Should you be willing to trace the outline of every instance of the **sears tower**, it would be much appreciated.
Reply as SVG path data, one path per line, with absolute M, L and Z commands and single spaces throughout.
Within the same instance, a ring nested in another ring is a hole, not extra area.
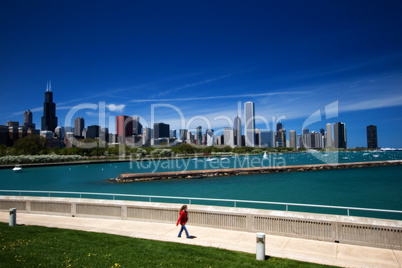
M 42 131 L 46 130 L 54 132 L 56 127 L 57 127 L 56 106 L 53 102 L 53 93 L 51 90 L 51 82 L 47 83 L 47 88 L 45 94 L 45 101 L 43 105 L 43 115 L 41 123 L 41 129 Z

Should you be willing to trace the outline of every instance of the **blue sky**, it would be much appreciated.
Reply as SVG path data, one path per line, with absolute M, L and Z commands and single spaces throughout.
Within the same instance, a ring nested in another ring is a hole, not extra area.
M 243 118 L 244 102 L 255 101 L 258 129 L 271 129 L 279 119 L 286 129 L 301 133 L 303 125 L 316 132 L 327 123 L 346 122 L 349 147 L 366 146 L 366 125 L 377 124 L 379 147 L 401 147 L 402 117 L 402 1 L 1 1 L 0 6 L 0 89 L 1 94 L 0 125 L 10 121 L 23 121 L 23 112 L 29 108 L 33 113 L 34 123 L 39 127 L 47 81 L 51 80 L 60 125 L 68 124 L 66 118 L 84 116 L 86 125 L 99 124 L 99 110 L 105 110 L 106 116 L 100 123 L 115 131 L 115 115 L 139 115 L 144 125 L 151 125 L 153 121 L 169 123 L 175 129 L 186 127 L 193 129 L 200 124 L 204 129 L 210 124 L 215 131 L 231 125 L 239 110 Z M 314 113 L 321 116 L 308 119 Z

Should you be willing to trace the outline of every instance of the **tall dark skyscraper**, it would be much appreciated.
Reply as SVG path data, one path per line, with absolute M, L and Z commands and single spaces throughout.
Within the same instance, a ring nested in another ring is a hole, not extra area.
M 57 125 L 56 109 L 56 105 L 53 101 L 53 93 L 51 90 L 51 83 L 47 83 L 47 88 L 45 94 L 45 101 L 43 105 L 43 116 L 41 122 L 41 129 L 42 131 L 46 130 L 54 132 Z
M 377 137 L 377 127 L 373 125 L 369 125 L 368 127 L 367 125 L 367 147 L 370 149 L 376 149 L 378 148 Z
M 170 134 L 170 127 L 168 124 L 160 123 L 154 123 L 153 136 L 154 139 L 163 138 L 169 138 Z
M 334 124 L 334 148 L 347 148 L 347 140 L 345 124 L 340 122 L 338 122 Z

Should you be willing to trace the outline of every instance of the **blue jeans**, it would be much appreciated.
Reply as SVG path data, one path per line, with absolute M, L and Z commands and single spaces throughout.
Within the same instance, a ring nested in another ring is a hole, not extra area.
M 186 234 L 187 238 L 189 238 L 190 237 L 187 230 L 185 225 L 181 225 L 181 227 L 180 231 L 178 235 L 178 237 L 181 237 L 181 235 L 183 231 L 184 230 Z

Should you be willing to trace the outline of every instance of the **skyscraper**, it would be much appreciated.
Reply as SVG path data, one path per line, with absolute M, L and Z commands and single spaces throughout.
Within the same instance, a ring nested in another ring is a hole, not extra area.
M 153 132 L 154 136 L 153 137 L 154 139 L 165 138 L 169 138 L 170 134 L 170 127 L 168 124 L 160 123 L 154 123 L 154 127 Z
M 278 122 L 277 125 L 277 130 L 275 131 L 279 132 L 281 129 L 282 131 L 283 125 L 281 122 Z
M 332 130 L 332 125 L 329 123 L 327 124 L 326 125 L 326 146 L 324 147 L 329 148 L 333 148 Z
M 185 129 L 180 129 L 179 134 L 179 140 L 183 141 L 187 140 L 187 131 L 189 130 Z
M 176 138 L 177 137 L 176 134 L 177 136 L 176 129 L 173 129 L 171 130 L 170 131 L 170 138 Z
M 334 124 L 334 148 L 347 148 L 347 140 L 345 124 L 340 122 L 338 122 Z
M 133 117 L 126 116 L 124 115 L 119 115 L 121 116 L 116 116 L 116 132 L 118 136 L 122 143 L 124 143 L 126 142 L 126 138 L 134 136 L 133 135 Z
M 250 147 L 254 147 L 255 145 L 255 107 L 253 102 L 246 102 L 244 105 L 244 109 L 245 117 L 244 115 L 245 121 L 245 145 Z
M 296 148 L 296 131 L 294 130 L 290 130 L 289 133 L 289 143 L 290 143 L 289 147 L 294 148 Z
M 212 129 L 207 129 L 206 132 L 207 146 L 212 146 L 214 143 L 214 130 Z
M 234 146 L 234 131 L 233 129 L 229 127 L 225 127 L 224 130 L 224 144 L 229 146 L 233 148 Z
M 79 137 L 83 137 L 82 132 L 85 126 L 84 124 L 85 124 L 84 118 L 80 117 L 76 117 L 78 118 L 75 118 L 74 125 L 74 136 Z
M 235 139 L 235 145 L 240 146 L 242 146 L 242 137 L 241 124 L 241 120 L 239 116 L 236 116 L 236 118 L 234 120 Z
M 32 123 L 32 112 L 29 110 L 28 110 L 24 112 L 24 119 L 23 126 L 28 128 L 35 129 L 35 124 Z
M 369 125 L 368 127 L 367 125 L 367 148 L 372 149 L 376 149 L 378 148 L 377 137 L 377 127 L 373 125 Z
M 86 134 L 87 139 L 88 138 L 93 138 L 91 139 L 99 138 L 100 130 L 100 126 L 96 125 L 90 125 L 92 126 L 88 126 Z
M 41 122 L 41 130 L 44 131 L 46 130 L 54 132 L 54 131 L 57 126 L 56 108 L 56 104 L 54 103 L 53 102 L 53 93 L 51 90 L 51 83 L 47 83 L 47 88 L 45 94 L 45 101 L 43 105 L 43 116 Z
M 133 135 L 141 135 L 142 133 L 142 124 L 138 121 L 140 120 L 139 117 L 133 117 Z
M 275 133 L 272 131 L 260 131 L 259 136 L 259 147 L 271 148 L 275 147 Z
M 202 128 L 203 127 L 200 126 L 196 127 L 195 137 L 197 145 L 198 144 L 202 144 Z

